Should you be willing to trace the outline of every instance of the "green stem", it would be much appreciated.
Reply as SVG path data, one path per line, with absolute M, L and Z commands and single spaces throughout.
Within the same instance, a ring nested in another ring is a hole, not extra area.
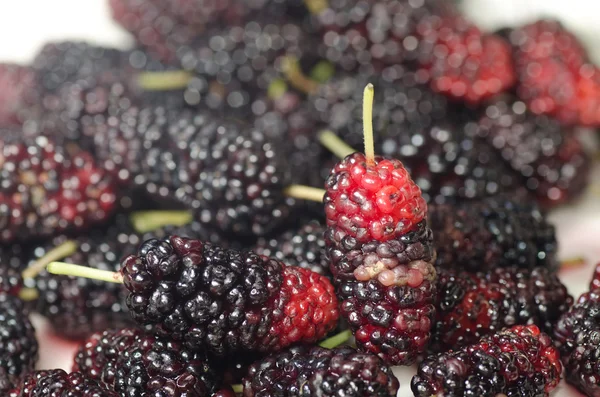
M 167 225 L 178 226 L 182 226 L 189 223 L 193 220 L 193 216 L 191 212 L 186 210 L 176 211 L 178 210 L 171 210 L 167 211 L 141 211 L 135 212 L 130 215 L 130 221 L 137 233 L 144 233 L 156 230 Z
M 317 14 L 319 13 L 328 7 L 328 0 L 304 0 L 306 6 L 312 14 Z
M 78 248 L 77 242 L 70 240 L 65 242 L 47 252 L 46 254 L 37 260 L 35 262 L 22 272 L 22 276 L 24 279 L 33 278 L 39 274 L 50 262 L 57 261 L 74 254 Z
M 36 300 L 39 296 L 39 291 L 35 288 L 22 288 L 19 292 L 18 297 L 22 300 L 26 302 Z
M 319 134 L 318 139 L 320 143 L 337 157 L 342 159 L 353 153 L 357 152 L 334 133 L 328 130 L 324 130 Z
M 121 273 L 98 269 L 77 265 L 60 262 L 52 262 L 47 267 L 48 272 L 54 274 L 76 277 L 80 277 L 102 281 L 121 284 L 123 283 L 123 277 Z
M 333 65 L 327 61 L 320 61 L 310 72 L 310 78 L 315 81 L 322 84 L 328 81 L 335 73 L 335 69 Z
M 323 198 L 325 194 L 325 190 L 308 186 L 300 185 L 291 185 L 284 189 L 284 195 L 294 198 L 298 199 L 311 201 L 318 202 L 323 202 Z
M 243 393 L 243 385 L 239 384 L 233 384 L 235 385 L 231 385 L 232 390 L 237 394 L 239 394 Z
M 297 58 L 293 56 L 286 56 L 283 60 L 282 67 L 287 80 L 293 87 L 302 92 L 306 94 L 312 94 L 316 92 L 319 88 L 319 84 L 303 74 L 301 67 Z
M 339 333 L 321 342 L 318 346 L 328 349 L 332 349 L 341 345 L 349 340 L 352 336 L 351 330 L 347 330 Z
M 183 70 L 175 70 L 171 71 L 151 72 L 143 72 L 138 75 L 138 84 L 143 90 L 150 91 L 165 91 L 186 88 L 193 76 L 191 72 Z

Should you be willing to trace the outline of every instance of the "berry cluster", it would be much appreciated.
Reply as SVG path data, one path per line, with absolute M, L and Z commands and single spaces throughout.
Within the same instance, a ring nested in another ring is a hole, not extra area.
M 107 0 L 113 19 L 135 38 L 134 47 L 120 50 L 72 41 L 46 43 L 28 66 L 0 62 L 0 392 L 10 397 L 102 397 L 363 396 L 395 396 L 400 387 L 391 367 L 421 362 L 411 385 L 414 396 L 546 397 L 556 387 L 564 364 L 567 380 L 589 396 L 600 395 L 599 268 L 589 289 L 575 304 L 558 276 L 557 237 L 545 209 L 570 201 L 586 189 L 593 159 L 580 139 L 580 127 L 600 127 L 600 81 L 598 70 L 574 35 L 557 22 L 544 20 L 494 33 L 483 32 L 448 0 Z M 81 342 L 70 374 L 60 369 L 36 371 L 38 344 L 28 313 L 43 315 L 54 335 Z

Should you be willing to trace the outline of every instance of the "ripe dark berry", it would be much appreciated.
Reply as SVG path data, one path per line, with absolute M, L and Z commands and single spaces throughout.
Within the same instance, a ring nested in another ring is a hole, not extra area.
M 118 358 L 128 349 L 132 347 L 143 333 L 142 331 L 136 328 L 125 328 L 121 329 L 113 329 L 95 333 L 88 337 L 80 346 L 75 355 L 73 368 L 73 372 L 81 372 L 88 378 L 94 380 L 110 389 L 114 388 L 115 375 L 117 370 L 116 363 Z
M 424 350 L 429 338 L 434 312 L 433 299 L 436 274 L 432 264 L 433 258 L 432 236 L 425 219 L 427 207 L 418 187 L 413 182 L 400 161 L 375 157 L 372 164 L 363 154 L 356 153 L 347 157 L 335 166 L 328 178 L 324 200 L 328 228 L 325 234 L 328 256 L 331 261 L 331 269 L 342 301 L 341 310 L 355 336 L 359 348 L 378 354 L 388 362 L 398 364 L 410 363 Z
M 55 370 L 39 371 L 33 372 L 27 376 L 23 384 L 16 392 L 15 397 L 54 397 L 62 396 L 85 397 L 118 397 L 118 394 L 101 386 L 95 381 L 85 377 L 82 373 L 78 372 L 68 373 L 61 369 L 53 369 Z
M 431 47 L 426 56 L 418 60 L 422 68 L 430 75 L 432 88 L 451 97 L 471 103 L 479 103 L 483 100 L 508 89 L 515 83 L 515 73 L 513 69 L 512 56 L 510 45 L 498 36 L 484 34 L 472 23 L 461 16 L 452 16 L 438 18 L 430 18 L 420 24 L 418 28 L 418 36 L 420 41 Z
M 127 301 L 132 316 L 141 324 L 154 325 L 157 332 L 178 340 L 183 340 L 190 348 L 202 348 L 219 355 L 244 351 L 275 351 L 294 343 L 308 343 L 318 341 L 336 326 L 338 315 L 337 301 L 331 284 L 325 277 L 298 267 L 285 266 L 282 262 L 255 254 L 251 251 L 228 250 L 200 241 L 171 236 L 160 240 L 148 240 L 141 246 L 136 256 L 130 256 L 122 262 L 123 281 L 130 292 Z
M 323 33 L 322 44 L 320 49 L 321 55 L 330 61 L 340 66 L 343 70 L 358 74 L 373 73 L 387 66 L 400 64 L 404 61 L 411 61 L 418 56 L 419 43 L 417 36 L 419 24 L 449 12 L 448 2 L 433 0 L 427 0 L 418 2 L 400 1 L 359 2 L 349 0 L 329 1 L 328 6 L 316 15 Z
M 134 397 L 140 397 L 154 395 L 158 396 L 168 391 L 170 395 L 177 396 L 202 397 L 211 395 L 216 389 L 218 381 L 217 375 L 213 371 L 204 353 L 190 351 L 177 342 L 169 340 L 165 340 L 152 336 L 140 336 L 133 345 L 120 354 L 116 362 L 115 389 L 119 394 Z
M 113 161 L 122 183 L 133 183 L 143 188 L 154 197 L 168 205 L 184 206 L 195 212 L 197 218 L 204 223 L 212 225 L 223 233 L 244 236 L 263 235 L 278 226 L 287 216 L 294 201 L 284 196 L 283 189 L 288 186 L 291 175 L 285 156 L 283 139 L 271 139 L 261 131 L 237 122 L 219 118 L 210 113 L 159 107 L 138 109 L 134 107 L 122 113 L 117 123 L 98 130 L 97 140 L 106 144 L 100 149 L 99 158 Z
M 511 31 L 509 37 L 514 49 L 514 58 L 519 81 L 518 95 L 534 113 L 551 115 L 566 124 L 598 125 L 600 121 L 600 113 L 598 109 L 598 100 L 600 93 L 600 84 L 596 67 L 590 61 L 587 52 L 576 37 L 557 21 L 551 20 L 541 20 Z
M 39 292 L 39 298 L 36 304 L 36 310 L 47 318 L 53 326 L 53 331 L 64 337 L 72 339 L 84 339 L 94 332 L 113 327 L 123 327 L 132 323 L 125 303 L 127 294 L 120 285 L 103 283 L 99 281 L 56 275 L 43 271 L 36 278 L 36 287 Z M 83 263 L 94 268 L 113 271 L 119 271 L 121 259 L 133 253 L 142 240 L 134 233 L 125 216 L 118 216 L 110 227 L 95 229 L 75 239 L 77 250 L 72 254 L 60 260 L 75 264 Z M 42 257 L 51 249 L 66 241 L 64 236 L 59 236 L 47 244 L 39 246 L 34 250 L 34 258 Z
M 36 303 L 36 310 L 48 319 L 55 333 L 70 339 L 83 339 L 95 332 L 111 328 L 119 328 L 133 324 L 126 304 L 127 292 L 121 286 L 88 279 L 58 275 L 42 271 L 35 279 L 39 297 Z M 73 239 L 77 250 L 59 260 L 74 264 L 83 263 L 93 268 L 111 271 L 119 271 L 122 258 L 135 253 L 140 244 L 151 237 L 164 237 L 173 233 L 190 238 L 203 239 L 226 244 L 218 235 L 197 221 L 181 226 L 168 225 L 143 235 L 134 230 L 127 214 L 118 214 L 104 227 L 94 229 Z M 60 246 L 68 237 L 59 235 L 49 242 L 35 247 L 33 251 L 32 259 L 37 259 L 47 254 L 49 250 Z
M 429 397 L 433 395 L 442 395 L 448 397 L 469 396 L 492 397 L 500 395 L 528 397 L 547 396 L 557 385 L 560 379 L 562 368 L 558 352 L 553 346 L 550 337 L 543 333 L 534 325 L 528 326 L 516 326 L 494 335 L 483 338 L 477 343 L 458 350 L 426 358 L 419 366 L 418 373 L 412 378 L 411 389 L 416 397 Z
M 539 202 L 548 205 L 559 204 L 581 193 L 587 184 L 590 166 L 590 160 L 573 130 L 564 128 L 556 121 L 546 116 L 539 116 L 531 113 L 523 102 L 505 98 L 496 101 L 488 106 L 477 127 L 477 134 L 500 152 L 505 162 L 516 174 L 522 182 L 520 183 L 533 193 Z
M 282 395 L 325 396 L 376 396 L 381 397 L 396 396 L 399 386 L 399 382 L 393 374 L 391 368 L 377 356 L 359 352 L 349 347 L 341 347 L 330 350 L 319 347 L 295 347 L 286 351 L 268 357 L 259 361 L 251 366 L 243 383 L 245 397 L 252 397 Z
M 437 352 L 444 351 L 475 343 L 480 337 L 491 334 L 514 325 L 535 324 L 547 332 L 552 332 L 554 326 L 562 314 L 568 310 L 573 300 L 557 276 L 546 268 L 522 269 L 514 267 L 492 269 L 485 273 L 470 274 L 459 270 L 439 270 L 437 286 L 436 319 L 430 350 Z
M 554 335 L 557 343 L 560 347 L 562 361 L 565 367 L 566 380 L 588 396 L 596 396 L 600 391 L 600 378 L 598 348 L 600 341 L 600 294 L 597 289 L 592 291 L 582 294 L 572 308 L 560 318 L 555 327 Z
M 554 226 L 547 222 L 545 215 L 534 202 L 521 200 L 517 201 L 505 196 L 497 196 L 479 200 L 454 204 L 430 205 L 429 216 L 429 224 L 434 233 L 434 240 L 437 254 L 436 265 L 443 269 L 461 269 L 471 272 L 483 272 L 500 267 L 517 266 L 523 268 L 545 267 L 553 271 L 558 270 L 557 245 Z
M 255 112 L 260 113 L 262 104 L 255 101 L 267 91 L 275 79 L 282 77 L 288 67 L 290 56 L 310 66 L 316 61 L 314 39 L 303 30 L 301 26 L 285 17 L 275 20 L 266 13 L 252 20 L 238 24 L 212 29 L 199 36 L 194 43 L 179 50 L 178 57 L 183 69 L 193 72 L 195 76 L 189 83 L 184 95 L 188 104 L 216 111 L 225 116 L 247 119 Z M 299 87 L 308 91 L 310 87 Z
M 0 377 L 0 392 L 5 395 L 20 382 L 23 376 L 33 370 L 38 358 L 38 343 L 35 335 L 35 331 L 28 317 L 28 314 L 22 301 L 15 297 L 2 292 L 0 295 L 0 367 L 4 371 Z
M 324 234 L 326 227 L 318 220 L 313 220 L 298 227 L 293 228 L 280 235 L 270 239 L 264 238 L 259 239 L 254 249 L 257 254 L 263 255 L 275 258 L 291 266 L 297 266 L 308 269 L 325 276 L 331 276 L 329 268 L 329 262 L 326 256 Z
M 0 191 L 0 222 L 2 226 L 0 240 L 5 242 L 17 239 L 24 240 L 56 234 L 66 230 L 82 229 L 106 219 L 116 207 L 116 194 L 113 182 L 104 170 L 97 167 L 89 153 L 82 152 L 71 156 L 55 143 L 43 136 L 31 139 L 4 131 L 5 137 L 0 144 L 0 153 L 3 159 L 0 169 L 0 175 L 3 181 Z
M 373 122 L 378 132 L 375 147 L 376 153 L 401 160 L 421 190 L 427 202 L 453 202 L 459 200 L 485 197 L 507 191 L 514 192 L 521 182 L 494 149 L 480 139 L 473 129 L 465 129 L 464 123 L 455 116 L 455 112 L 444 97 L 433 92 L 419 74 L 411 72 L 400 66 L 384 69 L 379 77 L 341 75 L 322 85 L 317 93 L 310 97 L 311 105 L 320 123 L 319 127 L 331 130 L 354 149 L 362 146 L 362 88 L 369 82 L 374 82 L 376 86 L 381 88 L 376 91 L 373 112 Z
M 32 67 L 36 74 L 37 86 L 41 88 L 42 92 L 55 93 L 67 83 L 85 82 L 94 87 L 106 79 L 112 79 L 111 75 L 116 74 L 123 60 L 123 53 L 119 50 L 95 46 L 82 42 L 65 41 L 46 44 L 38 54 L 32 63 Z

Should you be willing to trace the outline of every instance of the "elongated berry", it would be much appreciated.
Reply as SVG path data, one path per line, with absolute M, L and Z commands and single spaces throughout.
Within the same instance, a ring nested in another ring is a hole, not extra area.
M 516 326 L 491 336 L 486 337 L 474 344 L 461 349 L 435 356 L 430 356 L 421 363 L 417 373 L 412 379 L 411 388 L 415 396 L 420 397 L 442 396 L 449 397 L 476 397 L 494 397 L 499 395 L 529 397 L 547 396 L 558 384 L 562 370 L 559 354 L 548 335 L 543 333 L 534 325 Z

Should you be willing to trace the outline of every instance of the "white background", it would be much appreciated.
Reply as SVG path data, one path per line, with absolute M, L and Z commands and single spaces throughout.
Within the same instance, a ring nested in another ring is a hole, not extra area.
M 132 45 L 131 38 L 110 20 L 105 0 L 2 0 L 0 23 L 0 61 L 28 62 L 45 42 L 55 40 L 84 40 L 126 49 Z M 589 48 L 596 60 L 600 60 L 600 25 L 598 21 L 600 14 L 600 2 L 595 0 L 464 0 L 463 4 L 466 12 L 482 26 L 491 30 L 507 25 L 531 21 L 538 15 L 546 15 L 560 18 L 567 26 L 575 31 L 589 44 Z M 595 261 L 600 261 L 600 188 L 593 185 L 581 200 L 571 206 L 557 210 L 550 217 L 557 226 L 557 233 L 561 246 L 560 255 L 564 258 L 583 255 L 589 264 L 583 268 L 562 271 L 561 277 L 575 296 L 585 290 Z M 75 345 L 50 335 L 43 320 L 36 318 L 41 347 L 40 368 L 62 367 L 69 371 Z M 398 370 L 402 386 L 399 396 L 407 397 L 412 395 L 409 388 L 410 378 L 414 371 L 413 367 Z M 558 397 L 579 395 L 562 385 L 553 395 Z M 600 169 L 596 169 L 593 180 L 600 181 Z

